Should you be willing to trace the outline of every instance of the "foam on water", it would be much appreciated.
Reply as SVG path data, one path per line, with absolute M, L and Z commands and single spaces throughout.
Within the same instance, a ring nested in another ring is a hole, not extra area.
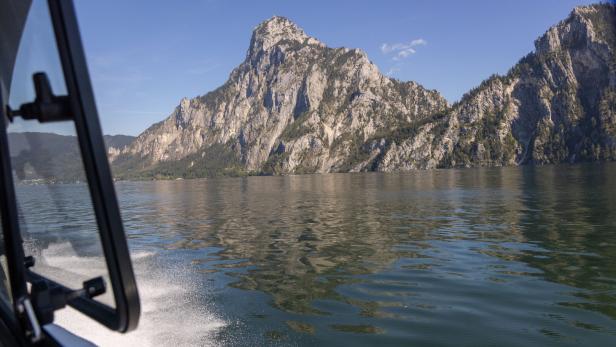
M 131 255 L 137 280 L 141 302 L 141 317 L 137 330 L 126 334 L 113 332 L 70 307 L 56 312 L 55 323 L 82 337 L 102 346 L 173 346 L 194 345 L 207 346 L 216 344 L 215 339 L 216 333 L 227 324 L 210 308 L 205 299 L 208 294 L 190 275 L 189 267 L 170 266 L 159 261 L 156 253 L 144 252 L 136 252 Z M 46 273 L 52 268 L 62 272 L 62 278 L 67 271 L 79 277 L 100 275 L 104 268 L 104 260 L 100 257 L 79 257 L 68 243 L 57 243 L 37 252 L 37 265 L 41 261 Z

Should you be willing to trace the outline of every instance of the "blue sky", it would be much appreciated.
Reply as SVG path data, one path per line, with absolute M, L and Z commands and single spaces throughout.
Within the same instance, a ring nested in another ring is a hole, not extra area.
M 402 80 L 414 80 L 429 88 L 438 90 L 451 102 L 458 100 L 462 94 L 494 73 L 504 73 L 523 56 L 533 50 L 533 41 L 552 25 L 565 18 L 576 5 L 596 2 L 579 0 L 453 1 L 438 0 L 412 1 L 332 1 L 290 1 L 276 0 L 254 1 L 205 0 L 168 1 L 75 0 L 83 39 L 104 132 L 108 134 L 138 134 L 152 124 L 167 117 L 182 97 L 193 97 L 204 94 L 225 82 L 232 69 L 244 60 L 253 27 L 276 14 L 288 17 L 313 36 L 332 47 L 362 48 L 382 72 Z

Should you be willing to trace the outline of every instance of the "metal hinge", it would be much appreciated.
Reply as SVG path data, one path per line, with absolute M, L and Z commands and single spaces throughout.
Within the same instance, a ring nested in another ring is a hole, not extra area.
M 17 310 L 21 317 L 26 319 L 29 326 L 29 329 L 26 330 L 26 337 L 30 339 L 30 341 L 34 343 L 39 341 L 43 338 L 42 330 L 37 318 L 30 300 L 26 297 L 18 300 Z

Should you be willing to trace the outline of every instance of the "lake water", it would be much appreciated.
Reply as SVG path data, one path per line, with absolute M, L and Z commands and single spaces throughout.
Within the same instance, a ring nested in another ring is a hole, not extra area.
M 59 314 L 59 322 L 103 345 L 308 345 L 519 346 L 616 345 L 616 164 L 424 171 L 388 174 L 376 173 L 234 178 L 145 182 L 118 182 L 116 186 L 135 264 L 143 308 L 141 327 L 127 336 L 111 333 L 67 310 Z M 88 228 L 63 231 L 69 223 L 88 219 L 82 215 L 66 219 L 83 205 L 68 201 L 63 206 L 66 213 L 50 223 L 51 211 L 28 221 L 28 239 L 46 239 L 32 244 L 43 263 L 86 275 L 102 261 L 84 250 L 92 243 L 79 242 Z M 26 209 L 41 197 L 42 186 L 23 186 L 19 187 L 21 207 Z M 58 185 L 54 188 L 74 200 L 86 195 L 82 185 Z

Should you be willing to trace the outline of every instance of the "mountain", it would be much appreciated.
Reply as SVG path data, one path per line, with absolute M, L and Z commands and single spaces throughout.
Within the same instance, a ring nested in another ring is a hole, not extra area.
M 135 138 L 134 136 L 124 135 L 103 135 L 104 141 L 107 149 L 114 148 L 121 150 L 123 148 L 129 145 L 133 142 Z
M 417 128 L 411 136 L 398 132 L 373 141 L 374 151 L 380 159 L 371 163 L 375 170 L 386 171 L 416 168 L 488 166 L 557 163 L 616 159 L 616 6 L 607 4 L 575 8 L 568 18 L 551 28 L 535 42 L 535 51 L 522 58 L 505 76 L 493 76 L 471 91 L 449 109 L 442 122 L 431 122 Z
M 450 107 L 437 91 L 426 89 L 414 82 L 403 82 L 384 76 L 360 49 L 329 48 L 285 18 L 274 17 L 255 27 L 245 61 L 232 71 L 226 84 L 211 92 L 193 99 L 183 99 L 169 117 L 146 130 L 129 145 L 111 157 L 116 175 L 125 178 L 163 177 L 197 177 L 225 174 L 275 174 L 365 171 L 388 171 L 450 167 L 518 165 L 616 159 L 616 6 L 607 4 L 575 8 L 568 18 L 548 30 L 535 44 L 536 50 L 520 60 L 505 76 L 494 75 Z
M 56 182 L 71 182 L 84 179 L 81 156 L 76 136 L 70 136 L 38 132 L 26 132 L 22 133 L 8 133 L 10 148 L 9 149 L 13 167 L 16 173 L 16 177 L 18 181 L 41 180 Z M 119 150 L 132 142 L 135 137 L 123 135 L 103 135 L 109 153 Z
M 385 77 L 360 49 L 330 48 L 306 34 L 292 22 L 282 17 L 275 17 L 255 27 L 245 61 L 233 71 L 225 84 L 213 92 L 190 100 L 185 98 L 168 118 L 146 130 L 113 161 L 117 172 L 135 175 L 194 176 L 227 173 L 260 173 L 349 171 L 354 163 L 353 157 L 359 145 L 379 132 L 387 132 L 422 120 L 447 109 L 447 102 L 438 92 L 428 90 L 413 82 L 401 82 Z

